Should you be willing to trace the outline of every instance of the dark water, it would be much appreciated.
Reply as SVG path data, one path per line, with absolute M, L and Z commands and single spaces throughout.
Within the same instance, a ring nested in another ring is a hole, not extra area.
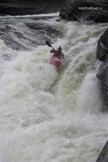
M 60 1 L 54 0 L 1 0 L 0 3 L 0 15 L 23 15 L 34 14 L 49 13 L 56 12 L 58 11 L 67 4 L 68 4 L 70 0 L 58 0 Z

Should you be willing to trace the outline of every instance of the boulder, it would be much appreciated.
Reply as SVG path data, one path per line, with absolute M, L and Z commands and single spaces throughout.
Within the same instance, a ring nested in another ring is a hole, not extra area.
M 103 101 L 104 107 L 103 105 L 103 110 L 108 110 L 108 29 L 106 29 L 104 33 L 100 36 L 97 47 L 97 59 L 101 61 L 101 64 L 99 70 L 98 68 L 97 78 L 100 79 L 101 87 L 101 89 Z
M 102 150 L 96 162 L 108 162 L 108 141 L 107 141 Z
M 99 59 L 101 61 L 105 61 L 106 57 L 106 54 L 108 54 L 108 29 L 105 30 L 105 31 L 100 37 L 98 41 L 97 50 L 97 57 L 96 55 L 97 59 Z
M 87 1 L 88 0 L 77 0 L 75 1 L 74 1 L 66 7 L 62 9 L 61 9 L 60 13 L 60 17 L 63 19 L 65 19 L 71 21 L 93 21 L 97 23 L 103 23 L 108 22 L 108 1 L 106 0 L 101 0 L 101 1 L 99 0 L 95 1 L 91 0 Z

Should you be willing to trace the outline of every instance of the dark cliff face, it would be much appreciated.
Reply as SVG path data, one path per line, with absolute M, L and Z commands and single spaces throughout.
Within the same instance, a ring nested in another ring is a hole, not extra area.
M 108 53 L 108 29 L 106 30 L 105 31 L 101 36 L 98 41 L 97 50 L 97 59 L 99 59 L 101 61 L 105 61 L 106 57 L 106 56 Z
M 93 21 L 97 23 L 99 22 L 103 23 L 108 22 L 108 1 L 106 0 L 101 0 L 101 1 L 99 0 L 95 1 L 91 0 L 87 1 L 88 0 L 78 0 L 74 1 L 69 5 L 61 10 L 60 13 L 60 17 L 64 19 L 66 19 L 70 21 L 83 21 L 81 20 L 88 21 Z
M 0 3 L 0 15 L 19 15 L 34 14 L 47 13 L 56 12 L 58 11 L 67 4 L 69 0 L 58 0 L 60 1 L 56 0 L 1 0 Z
M 97 59 L 98 59 L 103 62 L 101 64 L 99 70 L 97 74 L 97 78 L 100 79 L 101 87 L 102 96 L 104 105 L 104 108 L 103 109 L 108 111 L 108 28 L 101 36 L 98 42 L 97 49 Z

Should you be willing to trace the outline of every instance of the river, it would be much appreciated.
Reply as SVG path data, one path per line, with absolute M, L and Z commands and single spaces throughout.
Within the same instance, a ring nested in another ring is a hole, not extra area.
M 0 27 L 0 97 L 0 162 L 95 162 L 108 137 L 108 114 L 102 112 L 102 100 L 100 94 L 100 86 L 99 81 L 96 77 L 99 62 L 96 59 L 96 50 L 97 42 L 101 33 L 106 29 L 107 24 L 92 24 L 77 22 L 67 22 L 59 19 L 59 14 L 57 13 L 51 14 L 32 15 L 20 16 L 1 16 Z M 53 47 L 56 48 L 61 45 L 65 54 L 66 63 L 61 70 L 57 71 L 55 67 L 49 63 L 50 53 L 50 48 L 44 44 L 46 39 L 51 41 Z

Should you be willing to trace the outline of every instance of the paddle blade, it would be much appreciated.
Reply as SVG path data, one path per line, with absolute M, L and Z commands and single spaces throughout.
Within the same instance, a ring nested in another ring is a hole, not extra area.
M 49 45 L 47 46 L 52 47 L 49 41 L 46 40 L 46 45 Z

